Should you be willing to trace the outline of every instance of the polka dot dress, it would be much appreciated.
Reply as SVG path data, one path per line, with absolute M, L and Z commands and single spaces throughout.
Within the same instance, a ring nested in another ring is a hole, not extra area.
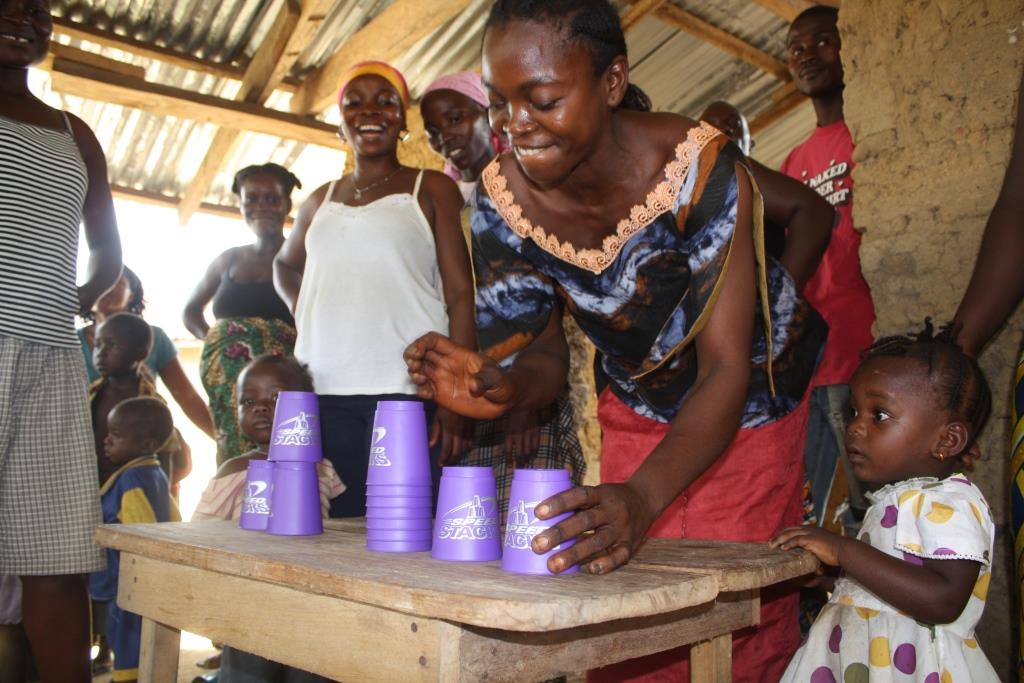
M 967 606 L 954 622 L 942 625 L 924 625 L 895 609 L 849 577 L 839 578 L 830 600 L 814 623 L 807 640 L 797 652 L 781 680 L 805 683 L 874 683 L 914 681 L 925 683 L 957 683 L 969 681 L 998 681 L 997 675 L 976 641 L 974 629 L 983 612 L 991 574 L 990 566 L 994 537 L 994 527 L 990 510 L 979 489 L 960 473 L 946 479 L 920 478 L 891 484 L 870 495 L 872 503 L 865 516 L 858 539 L 894 557 L 920 565 L 923 559 L 971 559 L 983 565 Z

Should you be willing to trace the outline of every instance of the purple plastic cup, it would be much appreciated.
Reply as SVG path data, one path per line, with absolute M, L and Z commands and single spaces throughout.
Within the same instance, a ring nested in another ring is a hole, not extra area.
M 403 507 L 399 508 L 375 507 L 367 508 L 367 519 L 415 519 L 419 520 L 424 519 L 432 519 L 432 510 L 429 508 L 409 508 Z
M 414 530 L 432 532 L 433 526 L 432 518 L 427 517 L 422 519 L 388 519 L 366 518 L 366 525 L 367 532 L 379 530 L 403 530 L 410 531 Z
M 367 544 L 367 549 L 371 551 L 380 552 L 406 553 L 413 552 L 422 552 L 429 551 L 431 546 L 429 534 L 425 540 L 409 541 L 375 541 L 368 539 Z
M 432 486 L 428 484 L 426 485 L 367 485 L 367 496 L 407 497 L 410 498 L 432 498 Z
M 367 485 L 431 485 L 431 477 L 426 420 L 422 401 L 380 401 L 377 406 L 371 440 L 367 476 Z
M 367 496 L 366 504 L 368 508 L 390 507 L 399 508 L 417 509 L 422 508 L 428 510 L 427 515 L 431 514 L 433 509 L 431 497 L 419 498 L 391 497 L 377 496 Z
M 247 469 L 246 486 L 239 523 L 241 529 L 266 531 L 270 513 L 270 495 L 274 463 L 266 460 L 250 460 Z
M 570 517 L 573 513 L 567 513 L 545 520 L 538 520 L 535 515 L 535 507 L 544 500 L 573 486 L 567 470 L 555 469 L 516 469 L 511 484 L 508 515 L 502 555 L 502 569 L 514 573 L 538 575 L 554 575 L 547 569 L 547 561 L 549 557 L 574 545 L 575 538 L 563 543 L 542 554 L 535 553 L 531 547 L 532 540 L 538 534 Z M 563 575 L 578 572 L 578 566 L 574 565 L 559 573 Z
M 312 535 L 321 534 L 323 530 L 317 471 L 317 464 L 313 462 L 285 462 L 279 461 L 274 463 L 274 472 L 271 496 L 278 503 L 272 507 L 266 530 L 269 534 L 282 535 Z
M 386 541 L 390 542 L 397 541 L 430 541 L 431 533 L 431 529 L 408 530 L 394 529 L 396 530 L 367 529 L 367 541 Z
M 431 554 L 433 558 L 451 561 L 491 561 L 501 558 L 501 540 L 495 478 L 491 467 L 444 467 L 442 472 Z
M 305 462 L 316 462 L 322 460 L 322 452 L 318 398 L 315 393 L 302 391 L 281 391 L 277 397 L 272 435 L 267 459 L 274 461 Z

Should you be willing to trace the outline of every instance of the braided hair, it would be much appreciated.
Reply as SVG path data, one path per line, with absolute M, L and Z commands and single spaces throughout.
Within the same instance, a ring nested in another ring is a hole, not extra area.
M 617 56 L 627 56 L 626 41 L 617 12 L 607 0 L 495 0 L 484 29 L 501 26 L 512 21 L 530 21 L 553 25 L 571 41 L 577 42 L 589 52 L 597 75 L 602 74 Z M 618 108 L 636 111 L 650 111 L 652 107 L 651 99 L 638 87 L 630 82 Z
M 976 360 L 966 354 L 956 340 L 960 330 L 960 324 L 948 323 L 935 332 L 931 319 L 926 318 L 923 330 L 915 334 L 888 336 L 879 339 L 863 353 L 864 358 L 887 357 L 904 357 L 916 360 L 925 366 L 928 378 L 942 403 L 943 407 L 968 425 L 970 442 L 974 440 L 987 419 L 991 409 L 991 394 L 987 381 Z
M 302 187 L 301 183 L 297 176 L 278 164 L 271 163 L 256 165 L 251 165 L 243 168 L 235 174 L 231 188 L 232 193 L 240 196 L 241 188 L 247 178 L 257 175 L 268 175 L 274 178 L 281 186 L 286 198 L 290 196 L 293 189 Z

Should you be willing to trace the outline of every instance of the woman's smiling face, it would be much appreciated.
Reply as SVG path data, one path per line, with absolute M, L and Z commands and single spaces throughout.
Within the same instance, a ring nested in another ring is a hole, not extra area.
M 398 138 L 405 124 L 404 111 L 401 98 L 397 90 L 385 78 L 375 75 L 363 75 L 352 80 L 345 88 L 341 103 L 342 120 L 340 130 L 345 139 L 350 143 L 357 153 L 372 156 L 383 153 L 393 153 L 396 148 Z
M 490 98 L 490 122 L 493 129 L 506 132 L 520 168 L 529 179 L 544 188 L 557 186 L 591 155 L 610 116 L 609 95 L 601 74 L 596 76 L 591 55 L 580 43 L 567 39 L 557 28 L 537 22 L 511 21 L 486 30 L 483 47 L 483 78 Z

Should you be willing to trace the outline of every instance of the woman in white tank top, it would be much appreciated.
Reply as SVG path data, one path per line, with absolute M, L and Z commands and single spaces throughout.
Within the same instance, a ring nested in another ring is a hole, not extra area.
M 475 347 L 472 274 L 459 216 L 463 201 L 456 184 L 442 173 L 403 167 L 397 159 L 398 139 L 404 129 L 409 96 L 402 74 L 384 63 L 368 62 L 354 66 L 343 80 L 340 95 L 342 121 L 338 133 L 349 142 L 356 159 L 354 172 L 317 189 L 300 208 L 295 226 L 274 262 L 275 288 L 294 313 L 298 335 L 295 350 L 298 359 L 309 366 L 320 401 L 322 434 L 325 452 L 349 489 L 332 502 L 332 516 L 362 516 L 365 512 L 365 483 L 370 433 L 377 400 L 392 398 L 417 399 L 403 359 L 403 348 L 424 333 L 436 330 Z M 461 418 L 444 410 L 438 412 L 431 429 L 434 462 L 466 449 L 470 425 Z

